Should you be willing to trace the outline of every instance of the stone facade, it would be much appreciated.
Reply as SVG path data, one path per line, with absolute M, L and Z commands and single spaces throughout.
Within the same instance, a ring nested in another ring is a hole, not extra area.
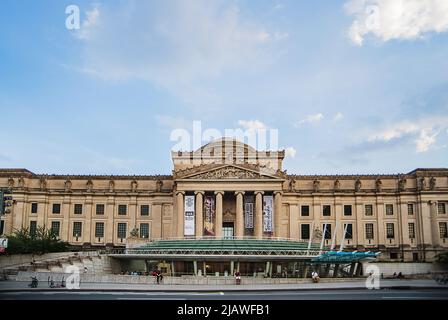
M 73 245 L 86 246 L 124 246 L 132 231 L 134 237 L 149 235 L 150 239 L 184 237 L 184 203 L 186 194 L 195 196 L 195 236 L 203 236 L 204 215 L 204 197 L 214 197 L 216 205 L 215 235 L 220 238 L 229 227 L 234 236 L 279 237 L 307 240 L 310 236 L 316 242 L 326 230 L 329 236 L 324 244 L 338 248 L 343 241 L 344 248 L 356 250 L 380 250 L 383 260 L 432 261 L 436 254 L 448 250 L 448 240 L 444 227 L 448 222 L 448 169 L 417 169 L 406 174 L 376 175 L 291 175 L 282 170 L 284 151 L 272 152 L 258 151 L 237 141 L 224 139 L 206 145 L 193 152 L 172 152 L 174 170 L 171 175 L 133 176 L 41 175 L 22 169 L 0 169 L 0 187 L 12 189 L 15 202 L 11 213 L 2 216 L 4 233 L 9 234 L 15 229 L 35 225 L 59 228 L 59 236 Z M 263 200 L 266 195 L 273 195 L 273 233 L 263 232 Z M 243 202 L 246 196 L 254 196 L 254 229 L 245 229 Z

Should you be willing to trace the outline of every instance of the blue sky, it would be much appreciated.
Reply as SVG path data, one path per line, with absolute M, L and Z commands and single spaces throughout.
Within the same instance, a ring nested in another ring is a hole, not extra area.
M 22 167 L 37 173 L 90 174 L 169 174 L 172 169 L 170 150 L 177 142 L 169 140 L 172 130 L 182 128 L 191 130 L 193 120 L 200 120 L 203 129 L 278 129 L 279 147 L 288 149 L 284 165 L 289 173 L 308 174 L 393 173 L 410 171 L 418 167 L 447 167 L 448 148 L 448 2 L 443 0 L 421 1 L 410 0 L 290 1 L 199 0 L 181 1 L 4 1 L 0 4 L 0 108 L 1 114 L 0 167 Z M 77 5 L 80 11 L 80 30 L 66 29 L 67 5 Z

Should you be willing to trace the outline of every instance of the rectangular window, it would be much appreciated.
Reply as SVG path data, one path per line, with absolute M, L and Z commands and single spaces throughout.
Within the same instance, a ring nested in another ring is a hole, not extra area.
M 301 224 L 301 239 L 307 240 L 310 239 L 310 225 L 308 224 Z
M 38 212 L 38 203 L 31 203 L 31 213 L 33 213 L 33 214 Z
M 149 238 L 149 224 L 147 223 L 141 223 L 140 226 L 140 237 L 143 238 Z
M 386 204 L 386 215 L 393 215 L 393 205 L 391 204 Z
M 390 255 L 390 259 L 393 260 L 398 259 L 398 253 L 394 252 L 391 252 Z
M 323 216 L 330 216 L 331 214 L 331 206 L 329 205 L 323 205 Z
M 31 237 L 32 237 L 36 236 L 37 230 L 37 221 L 30 221 L 30 226 L 29 233 Z
M 125 238 L 126 238 L 126 223 L 118 223 L 117 230 L 117 237 L 122 239 Z
M 104 222 L 96 222 L 95 227 L 95 236 L 96 238 L 100 238 L 104 237 Z
M 410 203 L 407 205 L 408 209 L 408 215 L 413 215 L 414 213 L 414 204 Z
M 307 205 L 302 205 L 301 208 L 301 216 L 309 216 L 309 206 Z
M 438 214 L 446 214 L 446 204 L 442 202 L 438 202 Z
M 386 225 L 386 229 L 387 239 L 393 239 L 394 237 L 394 224 L 392 223 L 387 223 Z
M 409 233 L 409 237 L 410 239 L 414 239 L 415 237 L 415 224 L 413 223 L 409 223 L 408 225 Z
M 82 222 L 74 222 L 73 225 L 73 236 L 76 237 L 81 237 L 82 233 Z
M 75 204 L 74 207 L 74 214 L 82 214 L 83 208 L 82 204 Z
M 366 239 L 370 240 L 374 239 L 374 227 L 373 223 L 369 223 L 365 224 L 365 233 Z
M 325 239 L 332 239 L 331 230 L 331 224 L 326 224 L 326 230 L 325 227 L 325 225 L 324 223 L 322 231 L 323 230 L 324 230 L 325 228 L 325 235 Z
M 60 231 L 60 222 L 58 221 L 52 221 L 51 226 L 51 230 L 55 236 L 59 237 Z
M 140 209 L 141 215 L 142 216 L 149 216 L 149 205 L 141 205 Z
M 52 206 L 52 213 L 55 214 L 60 214 L 61 212 L 61 204 L 57 203 L 54 203 Z
M 373 205 L 369 204 L 365 205 L 365 215 L 368 216 L 372 216 L 373 214 Z
M 127 206 L 125 205 L 118 205 L 118 215 L 126 215 L 127 213 Z
M 103 204 L 96 204 L 96 215 L 104 215 L 105 211 L 105 205 Z
M 344 224 L 344 231 L 346 226 L 347 228 L 346 227 L 345 239 L 353 239 L 353 225 L 351 224 Z
M 352 206 L 350 205 L 344 205 L 344 216 L 351 216 L 352 214 Z
M 440 234 L 440 238 L 448 238 L 447 222 L 439 222 L 439 228 Z

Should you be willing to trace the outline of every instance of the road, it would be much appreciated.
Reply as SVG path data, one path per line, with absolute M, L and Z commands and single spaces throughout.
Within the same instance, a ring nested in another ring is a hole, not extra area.
M 211 300 L 309 300 L 401 300 L 448 300 L 448 290 L 444 289 L 419 289 L 397 290 L 391 289 L 371 290 L 364 289 L 360 290 L 326 290 L 300 291 L 275 291 L 253 292 L 221 292 L 217 291 L 211 292 L 114 292 L 86 291 L 78 292 L 74 291 L 36 292 L 29 291 L 23 292 L 4 292 L 0 293 L 0 300 Z

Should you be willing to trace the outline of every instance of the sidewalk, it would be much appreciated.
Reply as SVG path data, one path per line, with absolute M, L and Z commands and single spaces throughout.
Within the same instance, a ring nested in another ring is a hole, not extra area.
M 354 282 L 349 282 L 327 283 L 323 282 L 319 283 L 288 284 L 268 285 L 226 285 L 222 286 L 214 285 L 184 285 L 130 284 L 100 283 L 81 283 L 80 286 L 76 291 L 110 291 L 141 292 L 145 291 L 164 292 L 205 292 L 238 291 L 284 291 L 307 290 L 359 290 L 366 289 L 366 285 L 364 281 L 358 281 Z M 448 289 L 448 285 L 442 285 L 433 280 L 381 280 L 380 285 L 381 289 Z M 39 287 L 31 289 L 27 286 L 29 282 L 19 281 L 0 281 L 0 292 L 41 291 L 65 291 L 70 289 L 62 288 L 49 288 L 46 282 L 40 282 Z

